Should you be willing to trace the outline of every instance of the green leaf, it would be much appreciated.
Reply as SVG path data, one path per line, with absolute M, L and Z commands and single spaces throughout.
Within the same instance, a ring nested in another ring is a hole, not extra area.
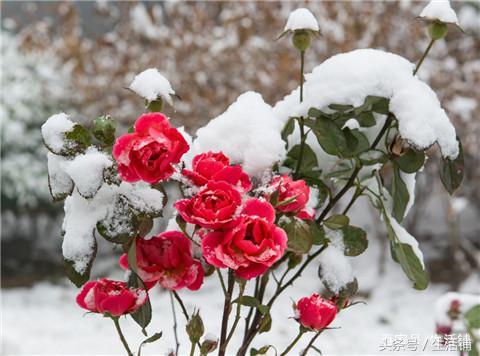
M 326 153 L 340 157 L 349 157 L 348 152 L 350 152 L 348 145 L 347 139 L 343 131 L 338 127 L 334 121 L 328 118 L 320 116 L 315 120 L 315 126 L 312 127 L 312 131 L 313 131 L 319 143 L 322 148 Z
M 309 226 L 306 222 L 296 219 L 292 219 L 291 221 L 281 226 L 287 234 L 288 238 L 287 244 L 289 250 L 300 254 L 304 254 L 309 252 L 313 244 L 313 235 Z
M 414 288 L 419 290 L 423 290 L 428 286 L 429 280 L 427 274 L 423 268 L 421 263 L 413 251 L 412 246 L 404 243 L 394 242 L 393 247 L 397 259 L 405 273 L 410 280 L 414 282 Z
M 257 308 L 260 312 L 260 313 L 264 315 L 268 313 L 270 311 L 270 307 L 266 306 L 268 305 L 263 305 L 261 304 L 257 306 Z
M 350 220 L 348 216 L 345 215 L 335 214 L 333 215 L 332 215 L 324 221 L 324 225 L 329 228 L 334 230 L 343 228 L 344 227 L 348 225 Z
M 374 116 L 372 112 L 362 112 L 356 118 L 359 123 L 361 127 L 371 127 L 375 125 L 376 123 L 376 121 Z
M 292 134 L 294 130 L 295 126 L 295 119 L 294 117 L 290 117 L 284 127 L 281 133 L 282 140 L 288 143 L 288 136 Z
M 299 173 L 312 171 L 312 169 L 318 166 L 317 158 L 314 152 L 308 144 L 304 144 L 303 156 L 300 168 Z M 287 158 L 284 163 L 284 165 L 292 169 L 295 169 L 300 156 L 301 147 L 298 143 L 298 145 L 293 146 L 287 154 Z
M 357 256 L 364 252 L 368 246 L 367 235 L 365 231 L 358 227 L 349 225 L 348 226 L 344 226 L 341 230 L 343 234 L 343 241 L 345 249 L 343 253 L 347 256 Z
M 75 124 L 72 130 L 66 133 L 65 136 L 66 140 L 71 142 L 66 144 L 69 146 L 73 146 L 72 149 L 73 151 L 77 152 L 86 148 L 91 145 L 91 136 L 88 130 L 86 130 L 83 126 L 79 124 Z
M 477 304 L 471 308 L 465 313 L 464 317 L 467 322 L 469 328 L 478 329 L 480 329 L 480 304 Z
M 116 124 L 114 120 L 108 115 L 104 115 L 99 117 L 94 120 L 93 130 L 93 134 L 98 140 L 107 145 L 113 145 L 115 138 Z
M 128 283 L 129 286 L 135 288 L 141 288 L 145 290 L 147 294 L 147 302 L 136 311 L 130 315 L 138 325 L 142 328 L 142 332 L 147 336 L 145 329 L 151 321 L 152 315 L 152 309 L 148 291 L 142 279 L 138 276 L 137 272 L 136 255 L 136 247 L 131 247 L 136 245 L 134 240 L 131 245 L 128 252 L 128 261 L 131 272 Z
M 368 96 L 365 98 L 364 105 L 365 105 L 370 108 L 371 111 L 382 114 L 388 114 L 389 112 L 389 99 L 377 96 Z
M 89 280 L 90 274 L 94 259 L 95 259 L 97 251 L 97 245 L 96 241 L 92 236 L 94 244 L 93 247 L 93 252 L 90 257 L 85 270 L 83 273 L 79 273 L 75 270 L 74 266 L 74 262 L 67 259 L 64 259 L 63 261 L 65 273 L 69 279 L 75 286 L 80 287 L 84 284 Z M 93 236 L 93 231 L 92 234 Z
M 306 222 L 310 229 L 310 231 L 313 237 L 312 241 L 314 245 L 324 245 L 327 241 L 326 237 L 325 232 L 322 226 L 317 223 L 313 220 L 307 220 Z
M 147 101 L 146 104 L 146 109 L 150 112 L 160 112 L 162 111 L 163 103 L 162 99 L 160 98 L 157 99 L 152 101 Z
M 353 107 L 352 105 L 340 104 L 331 104 L 327 106 L 329 107 L 328 108 L 332 109 L 331 110 L 343 112 L 346 111 L 353 109 Z
M 313 107 L 309 109 L 308 114 L 309 117 L 313 117 L 317 118 L 323 116 L 323 117 L 327 117 L 330 116 L 326 113 Z
M 244 296 L 240 297 L 231 302 L 233 303 L 238 303 L 245 306 L 254 307 L 258 307 L 260 304 L 259 300 L 252 296 Z
M 270 331 L 272 323 L 272 321 L 271 314 L 269 313 L 265 315 L 264 315 L 260 323 L 259 328 L 259 334 Z
M 415 173 L 423 167 L 425 160 L 425 153 L 422 151 L 418 151 L 410 147 L 403 155 L 396 159 L 397 164 L 402 171 L 406 173 Z
M 369 150 L 370 146 L 369 142 L 366 136 L 357 129 L 353 130 L 349 130 L 351 134 L 351 135 L 355 137 L 355 145 L 352 145 L 351 139 L 348 133 L 347 136 L 347 140 L 350 140 L 349 146 L 352 150 L 351 155 L 352 157 L 357 155 L 368 150 Z
M 162 332 L 158 332 L 160 333 L 156 333 L 146 339 L 140 344 L 138 349 L 137 356 L 141 356 L 141 349 L 144 345 L 148 343 L 152 343 L 158 340 L 162 337 Z
M 440 173 L 440 177 L 443 184 L 446 189 L 450 195 L 461 185 L 464 175 L 464 157 L 463 148 L 461 142 L 457 137 L 459 144 L 459 154 L 455 160 L 443 159 L 441 168 Z
M 386 154 L 382 151 L 377 149 L 373 150 L 371 150 L 363 152 L 359 155 L 360 163 L 361 161 L 362 165 L 368 166 L 378 164 L 383 164 L 387 162 L 388 158 Z
M 400 223 L 403 221 L 404 216 L 409 200 L 409 195 L 408 190 L 400 175 L 400 171 L 398 166 L 394 161 L 393 168 L 392 190 L 393 206 L 392 216 Z
M 271 347 L 272 348 L 275 350 L 275 355 L 277 355 L 277 352 L 274 346 L 272 345 L 268 345 L 264 346 L 259 349 L 251 348 L 250 351 L 250 356 L 265 355 L 268 351 Z

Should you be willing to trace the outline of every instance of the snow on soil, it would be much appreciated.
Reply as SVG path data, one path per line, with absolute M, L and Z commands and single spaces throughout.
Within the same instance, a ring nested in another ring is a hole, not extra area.
M 301 29 L 307 29 L 315 31 L 319 31 L 319 26 L 317 21 L 313 14 L 308 9 L 304 8 L 299 8 L 290 13 L 284 31 L 293 31 Z
M 309 109 L 313 107 L 327 111 L 330 104 L 347 104 L 357 106 L 363 104 L 365 97 L 370 95 L 386 97 L 390 99 L 390 111 L 398 118 L 400 135 L 410 143 L 421 149 L 427 148 L 437 141 L 444 157 L 455 158 L 458 154 L 459 149 L 454 127 L 450 122 L 436 95 L 430 87 L 413 75 L 415 65 L 399 55 L 378 50 L 370 49 L 359 49 L 353 51 L 333 56 L 316 67 L 310 74 L 306 74 L 306 80 L 304 86 L 304 103 L 299 103 L 299 89 L 297 88 L 274 106 L 274 113 L 283 124 L 292 116 L 306 115 Z M 313 143 L 312 147 L 317 151 L 321 150 L 318 144 Z M 378 124 L 367 131 L 374 131 L 379 129 Z
M 451 8 L 449 0 L 431 0 L 428 4 L 422 11 L 419 16 L 428 20 L 434 21 L 435 20 L 446 23 L 452 23 L 457 25 L 459 24 L 457 16 L 454 10 Z
M 167 101 L 171 106 L 172 102 L 171 95 L 175 95 L 175 91 L 172 88 L 170 82 L 155 68 L 150 68 L 136 75 L 129 88 L 142 97 L 149 101 L 153 101 L 161 98 Z

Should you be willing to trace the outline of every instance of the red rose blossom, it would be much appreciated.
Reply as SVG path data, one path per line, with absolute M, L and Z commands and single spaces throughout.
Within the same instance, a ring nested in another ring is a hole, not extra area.
M 295 181 L 287 175 L 274 177 L 270 183 L 269 191 L 278 191 L 278 196 L 276 210 L 286 213 L 292 212 L 297 213 L 304 209 L 309 199 L 309 195 L 310 189 L 304 180 L 297 180 Z
M 252 185 L 248 176 L 242 169 L 240 165 L 235 165 L 231 166 L 229 158 L 221 152 L 216 153 L 212 152 L 208 152 L 197 155 L 193 158 L 192 165 L 192 170 L 183 169 L 182 174 L 190 180 L 195 186 L 203 186 L 209 181 L 225 181 L 239 188 L 242 192 L 246 192 L 250 190 Z
M 137 269 L 139 275 L 145 283 L 151 287 L 157 281 L 163 287 L 170 290 L 177 290 L 186 287 L 191 290 L 198 290 L 203 283 L 204 271 L 199 260 L 192 258 L 191 244 L 190 240 L 182 233 L 178 231 L 168 231 L 160 234 L 149 239 L 136 238 L 136 247 Z M 120 264 L 123 268 L 128 269 L 128 256 L 125 254 L 120 257 Z
M 199 191 L 196 195 L 189 199 L 178 200 L 174 205 L 183 219 L 189 223 L 195 224 L 205 228 L 214 229 L 226 228 L 231 225 L 234 220 L 235 214 L 240 206 L 242 201 L 241 194 L 231 184 L 221 181 L 217 182 L 213 181 L 209 181 L 204 188 Z
M 112 316 L 118 316 L 134 312 L 144 304 L 147 300 L 147 294 L 145 290 L 136 288 L 129 288 L 126 282 L 115 281 L 103 278 L 96 281 L 90 281 L 85 284 L 76 299 L 78 305 L 83 308 L 95 313 L 108 314 Z
M 317 294 L 313 294 L 309 297 L 300 298 L 295 307 L 297 312 L 297 320 L 305 327 L 316 330 L 321 330 L 328 326 L 334 319 L 337 312 L 337 308 L 336 304 L 329 300 L 323 298 Z
M 283 255 L 287 245 L 287 236 L 284 230 L 275 225 L 275 211 L 271 203 L 253 198 L 247 200 L 234 228 L 224 231 L 215 231 L 205 234 L 202 238 L 201 244 L 204 257 L 209 264 L 221 268 L 230 268 L 235 270 L 237 276 L 246 279 L 250 279 L 262 274 Z
M 120 136 L 116 141 L 113 147 L 113 155 L 118 164 L 118 171 L 123 180 L 130 182 L 141 180 L 151 183 L 155 183 L 171 176 L 174 171 L 173 165 L 179 162 L 183 154 L 187 152 L 190 147 L 180 132 L 175 128 L 171 126 L 167 118 L 162 113 L 149 113 L 143 115 L 138 118 L 134 126 L 135 132 Z

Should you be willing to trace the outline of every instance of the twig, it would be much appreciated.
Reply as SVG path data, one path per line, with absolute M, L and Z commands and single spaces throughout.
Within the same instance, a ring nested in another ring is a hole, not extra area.
M 318 337 L 319 337 L 323 330 L 320 330 L 320 331 L 316 333 L 312 339 L 310 341 L 307 346 L 302 352 L 300 355 L 301 356 L 306 356 L 308 351 L 312 346 Z
M 175 355 L 178 355 L 180 345 L 179 343 L 177 329 L 177 321 L 175 308 L 173 296 L 173 292 L 171 292 L 170 295 L 171 306 L 173 318 L 173 323 L 174 321 L 173 327 L 174 337 L 176 345 L 175 351 Z
M 115 327 L 122 343 L 124 347 L 127 352 L 128 356 L 133 356 L 133 354 L 129 347 L 127 342 L 121 330 L 118 317 L 112 317 L 112 319 L 115 325 Z
M 224 356 L 225 354 L 227 344 L 226 342 L 228 323 L 229 316 L 231 308 L 231 302 L 232 294 L 234 286 L 234 279 L 233 270 L 229 269 L 228 278 L 228 284 L 227 291 L 225 297 L 223 314 L 222 321 L 219 352 L 218 355 L 220 356 Z

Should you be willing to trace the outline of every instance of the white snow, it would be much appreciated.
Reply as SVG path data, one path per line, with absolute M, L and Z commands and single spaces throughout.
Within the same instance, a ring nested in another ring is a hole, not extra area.
M 319 31 L 319 26 L 317 21 L 313 14 L 308 9 L 304 8 L 299 8 L 290 13 L 284 31 L 293 31 L 301 29 L 306 29 L 315 31 Z
M 64 113 L 58 113 L 48 118 L 46 122 L 42 125 L 41 129 L 43 138 L 46 145 L 55 153 L 60 153 L 65 147 L 65 134 L 73 129 L 74 123 L 70 120 L 68 115 Z
M 285 145 L 281 138 L 282 123 L 277 120 L 270 105 L 266 104 L 260 94 L 251 91 L 240 95 L 237 99 L 224 113 L 213 119 L 204 127 L 197 130 L 197 137 L 194 141 L 188 157 L 204 152 L 211 151 L 221 151 L 229 157 L 233 163 L 241 164 L 246 173 L 253 176 L 261 177 L 265 170 L 271 167 L 275 163 L 285 158 Z
M 390 223 L 398 239 L 402 243 L 407 244 L 411 246 L 414 253 L 420 262 L 424 270 L 425 268 L 423 254 L 419 247 L 418 241 L 402 226 L 397 222 L 395 218 L 390 215 L 389 217 Z
M 274 106 L 274 113 L 284 126 L 289 117 L 294 116 L 306 115 L 309 109 L 313 107 L 327 111 L 328 104 L 349 104 L 358 106 L 362 104 L 366 96 L 370 95 L 386 97 L 390 99 L 390 111 L 398 118 L 400 135 L 410 143 L 420 149 L 427 148 L 437 141 L 444 157 L 455 158 L 458 154 L 459 148 L 454 128 L 441 106 L 437 97 L 430 87 L 412 75 L 415 65 L 404 58 L 395 54 L 373 49 L 361 49 L 333 56 L 315 68 L 311 73 L 306 75 L 306 80 L 304 86 L 304 102 L 299 104 L 299 98 L 298 88 Z M 363 132 L 368 136 L 370 132 L 378 132 L 379 124 Z M 312 147 L 319 156 L 321 149 L 314 141 Z
M 141 212 L 145 213 L 160 212 L 163 208 L 163 203 L 164 195 L 161 191 L 151 188 L 147 183 L 143 182 L 138 182 L 134 184 L 122 182 L 118 188 L 118 193 L 124 195 L 129 201 L 133 208 Z
M 467 198 L 461 197 L 452 197 L 451 200 L 451 207 L 453 211 L 457 214 L 463 211 L 469 204 L 469 202 Z
M 419 16 L 428 20 L 434 21 L 438 21 L 446 23 L 451 23 L 459 25 L 458 19 L 455 11 L 451 8 L 449 0 L 431 0 L 428 4 L 422 11 Z
M 113 164 L 112 160 L 104 153 L 99 151 L 96 147 L 90 147 L 85 153 L 78 155 L 72 160 L 67 162 L 65 169 L 66 173 L 70 176 L 79 192 L 84 197 L 89 198 L 93 197 L 103 184 L 103 176 L 104 170 Z
M 408 213 L 413 205 L 415 201 L 415 195 L 416 177 L 416 173 L 412 173 L 410 174 L 400 171 L 400 176 L 402 180 L 405 184 L 408 192 L 409 194 L 409 200 L 406 207 L 404 216 L 405 215 L 406 217 Z
M 48 164 L 49 182 L 51 193 L 55 199 L 63 195 L 72 193 L 73 188 L 73 182 L 69 175 L 64 171 L 65 164 L 69 161 L 65 157 L 61 156 L 48 152 L 47 154 Z
M 452 322 L 448 314 L 452 302 L 457 300 L 460 304 L 459 306 L 459 310 L 462 314 L 466 312 L 475 305 L 480 304 L 480 295 L 462 293 L 454 292 L 448 292 L 442 296 L 436 301 L 435 306 L 435 319 L 438 324 L 442 326 L 447 326 Z
M 347 120 L 342 128 L 342 129 L 347 128 L 349 128 L 351 130 L 358 129 L 360 128 L 360 124 L 359 123 L 356 119 L 352 118 L 352 119 Z
M 171 95 L 174 95 L 175 93 L 169 81 L 155 68 L 150 68 L 136 75 L 129 88 L 142 97 L 149 101 L 153 101 L 161 98 L 168 102 L 172 106 L 172 100 Z
M 344 255 L 343 251 L 334 244 L 330 245 L 319 255 L 318 260 L 321 270 L 322 280 L 327 284 L 329 289 L 334 293 L 338 293 L 341 289 L 354 280 L 355 276 L 353 269 L 348 258 Z

